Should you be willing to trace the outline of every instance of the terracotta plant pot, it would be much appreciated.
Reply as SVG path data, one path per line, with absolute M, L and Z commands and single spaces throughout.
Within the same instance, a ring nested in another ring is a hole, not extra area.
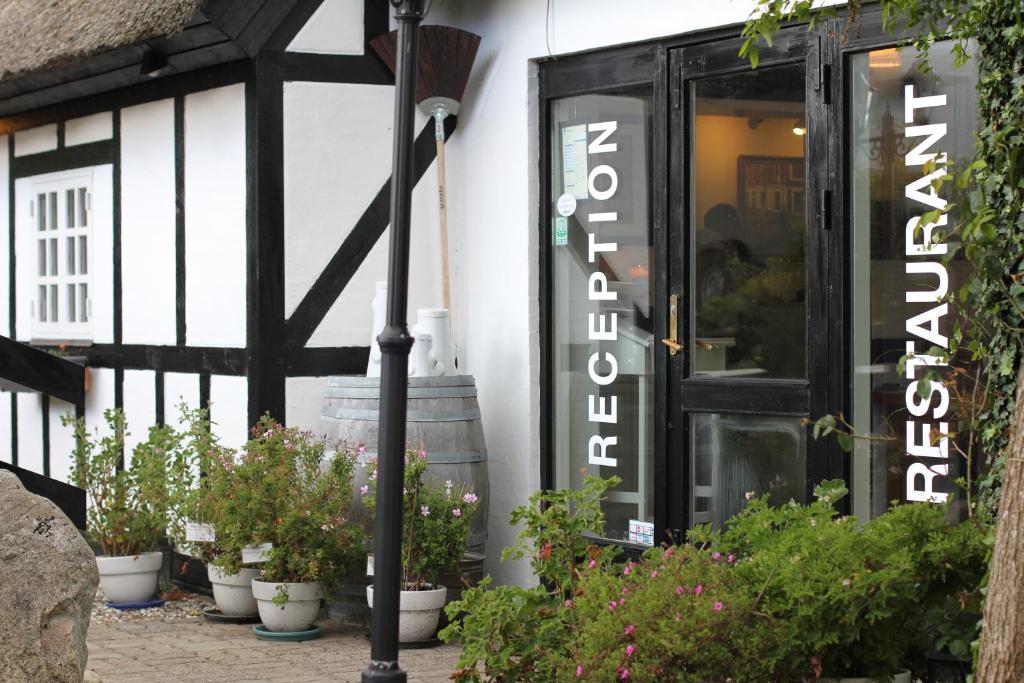
M 162 564 L 162 552 L 156 551 L 133 556 L 97 556 L 96 560 L 100 578 L 100 585 L 108 601 L 115 604 L 140 603 L 150 601 L 156 596 L 160 569 Z
M 275 632 L 297 632 L 309 630 L 314 624 L 318 616 L 321 602 L 324 594 L 322 584 L 318 582 L 296 583 L 284 583 L 266 582 L 256 579 L 252 580 L 252 592 L 257 602 L 259 615 L 264 626 L 269 630 Z M 273 601 L 282 585 L 287 587 L 288 602 L 283 605 L 277 605 Z
M 444 606 L 447 594 L 447 588 L 440 588 L 417 591 L 400 591 L 399 642 L 405 643 L 426 641 L 432 639 L 437 629 L 441 611 Z M 367 602 L 372 610 L 373 604 L 373 586 L 369 585 L 367 589 Z
M 253 594 L 252 581 L 258 578 L 260 570 L 255 568 L 243 568 L 237 574 L 229 575 L 225 574 L 215 566 L 208 565 L 208 575 L 217 607 L 223 615 L 228 616 L 246 617 L 255 615 L 258 611 L 257 602 Z

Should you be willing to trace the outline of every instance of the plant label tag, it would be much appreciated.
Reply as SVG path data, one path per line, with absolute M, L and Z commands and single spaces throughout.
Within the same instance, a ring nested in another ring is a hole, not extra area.
M 565 246 L 568 242 L 568 219 L 563 216 L 557 216 L 555 220 L 553 236 L 553 242 L 554 246 Z
M 188 522 L 185 526 L 185 537 L 187 541 L 201 543 L 207 543 L 216 541 L 214 525 L 192 522 Z
M 265 562 L 268 558 L 268 553 L 273 547 L 272 543 L 265 543 L 258 546 L 245 547 L 242 551 L 242 562 L 246 564 L 251 563 Z
M 629 522 L 629 541 L 649 546 L 654 546 L 654 525 L 653 523 L 630 519 Z

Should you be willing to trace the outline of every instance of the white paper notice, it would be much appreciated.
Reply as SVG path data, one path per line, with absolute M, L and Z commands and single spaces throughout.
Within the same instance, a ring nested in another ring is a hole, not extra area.
M 185 524 L 185 537 L 188 542 L 216 542 L 214 525 L 191 522 Z
M 588 183 L 587 128 L 586 123 L 581 125 L 568 126 L 562 129 L 562 159 L 564 192 L 572 196 L 576 199 L 588 199 Z
M 272 543 L 265 543 L 259 546 L 242 548 L 242 562 L 246 564 L 250 563 L 265 562 L 268 558 L 268 553 L 273 547 Z

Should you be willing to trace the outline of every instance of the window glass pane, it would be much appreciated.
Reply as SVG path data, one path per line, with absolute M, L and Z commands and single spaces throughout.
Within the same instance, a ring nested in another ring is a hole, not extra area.
M 75 192 L 72 188 L 66 191 L 66 213 L 67 227 L 72 228 L 76 226 L 75 217 L 76 219 L 75 204 Z
M 57 192 L 50 192 L 48 195 L 48 216 L 49 224 L 48 222 L 49 229 L 53 230 L 57 228 Z
M 59 311 L 58 286 L 54 284 L 49 286 L 50 292 L 50 297 L 49 308 L 52 318 L 51 322 L 58 322 L 59 318 L 58 311 Z
M 74 275 L 76 272 L 76 251 L 75 246 L 76 238 L 72 237 L 68 237 L 66 240 L 66 247 L 67 253 L 66 257 L 67 269 L 69 275 Z
M 42 193 L 37 195 L 36 205 L 37 219 L 37 229 L 41 231 L 45 230 L 47 225 L 46 221 L 47 209 L 46 195 Z
M 83 283 L 79 285 L 79 320 L 82 322 L 88 322 L 88 284 Z
M 953 183 L 946 183 L 933 192 L 924 163 L 934 156 L 934 173 L 959 175 L 973 157 L 977 99 L 975 62 L 956 69 L 949 41 L 930 48 L 929 69 L 923 69 L 912 47 L 883 49 L 851 56 L 848 107 L 851 114 L 849 149 L 851 242 L 853 291 L 851 316 L 853 423 L 857 432 L 890 438 L 855 442 L 853 461 L 853 512 L 863 519 L 883 513 L 891 501 L 942 499 L 955 488 L 950 480 L 960 474 L 959 463 L 944 434 L 951 418 L 944 384 L 934 383 L 927 401 L 916 394 L 923 369 L 910 361 L 900 373 L 900 361 L 910 350 L 924 356 L 935 347 L 945 351 L 956 313 L 946 294 L 956 292 L 968 276 L 968 263 L 959 255 L 947 263 L 941 236 L 943 226 L 919 226 L 914 219 L 949 202 L 962 202 Z M 950 226 L 956 223 L 956 215 L 944 219 Z
M 649 200 L 651 95 L 649 89 L 634 89 L 562 99 L 552 103 L 551 154 L 551 203 L 552 331 L 555 487 L 580 487 L 584 472 L 605 477 L 616 475 L 623 480 L 604 503 L 607 535 L 615 539 L 635 539 L 650 543 L 654 540 L 645 524 L 653 522 L 653 386 L 652 375 L 653 333 L 651 299 L 652 226 Z
M 799 418 L 717 414 L 693 414 L 691 418 L 691 470 L 692 490 L 691 519 L 693 524 L 710 523 L 717 527 L 744 508 L 748 491 L 759 496 L 767 492 L 773 505 L 783 504 L 791 499 L 806 503 L 806 429 Z
M 58 273 L 58 241 L 55 237 L 48 240 L 49 246 L 49 274 L 55 277 Z
M 87 188 L 78 188 L 78 200 L 77 204 L 78 210 L 78 217 L 77 226 L 87 226 L 88 223 L 87 218 Z
M 87 260 L 87 236 L 79 236 L 79 274 L 83 275 L 88 273 Z
M 72 284 L 67 285 L 68 309 L 68 318 L 69 322 L 75 322 L 77 317 L 76 302 L 76 285 Z
M 37 241 L 38 263 L 38 276 L 47 276 L 47 240 L 43 239 Z
M 691 92 L 691 234 L 692 274 L 691 326 L 692 372 L 698 375 L 779 378 L 802 378 L 806 376 L 805 255 L 805 144 L 806 136 L 804 64 L 798 63 L 694 81 Z
M 44 285 L 40 285 L 38 297 L 39 317 L 40 322 L 48 322 L 47 297 L 47 287 Z

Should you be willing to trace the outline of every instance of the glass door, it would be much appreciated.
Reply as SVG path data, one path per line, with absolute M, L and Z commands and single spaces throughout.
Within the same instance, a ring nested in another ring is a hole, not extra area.
M 662 351 L 669 355 L 670 454 L 678 493 L 673 514 L 683 529 L 704 522 L 717 526 L 742 509 L 748 496 L 769 493 L 773 502 L 806 501 L 814 485 L 828 474 L 828 461 L 809 437 L 805 419 L 828 413 L 828 285 L 824 277 L 827 234 L 827 122 L 818 35 L 802 29 L 783 33 L 756 70 L 737 57 L 739 41 L 680 49 L 675 53 L 673 176 L 671 181 L 669 323 Z

